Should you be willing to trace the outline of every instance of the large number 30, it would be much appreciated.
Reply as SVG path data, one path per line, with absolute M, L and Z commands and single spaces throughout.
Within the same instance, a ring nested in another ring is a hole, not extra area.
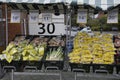
M 53 23 L 49 23 L 47 26 L 47 31 L 49 34 L 53 34 L 55 31 L 55 25 Z M 45 25 L 46 24 L 40 23 L 39 22 L 40 27 L 38 28 L 42 31 L 38 32 L 38 34 L 44 34 L 46 32 Z

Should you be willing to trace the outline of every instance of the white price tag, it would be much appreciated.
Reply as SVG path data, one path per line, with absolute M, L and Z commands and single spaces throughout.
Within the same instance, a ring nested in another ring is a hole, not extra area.
M 20 10 L 12 10 L 11 13 L 11 23 L 20 23 Z
M 107 23 L 118 23 L 118 9 L 116 9 L 108 12 Z
M 42 13 L 42 23 L 51 23 L 52 21 L 52 13 Z
M 50 23 L 47 24 L 43 23 L 38 24 L 40 25 L 34 24 L 30 24 L 29 30 L 29 34 L 32 35 L 64 35 L 65 33 L 65 25 L 64 24 Z
M 30 11 L 29 16 L 29 23 L 38 23 L 39 15 L 39 11 Z
M 66 33 L 65 28 L 66 27 L 64 23 L 64 14 L 60 14 L 59 16 L 57 16 L 51 13 L 46 14 L 48 13 L 43 14 L 45 13 L 41 13 L 39 16 L 39 23 L 29 23 L 29 35 L 64 35 Z
M 77 23 L 87 23 L 87 10 L 83 9 L 85 10 L 79 10 L 77 16 Z

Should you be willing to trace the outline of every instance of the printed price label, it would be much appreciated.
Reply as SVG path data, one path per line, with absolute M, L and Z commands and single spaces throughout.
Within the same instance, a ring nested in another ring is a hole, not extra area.
M 11 23 L 20 23 L 20 10 L 12 10 L 11 13 Z
M 77 16 L 77 23 L 87 23 L 87 10 L 79 10 Z
M 118 10 L 116 9 L 108 12 L 107 23 L 118 23 Z

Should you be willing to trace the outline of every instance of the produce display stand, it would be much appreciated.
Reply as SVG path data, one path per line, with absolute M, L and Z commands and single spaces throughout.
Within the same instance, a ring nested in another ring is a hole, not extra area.
M 75 72 L 73 71 L 80 72 L 89 73 L 90 72 L 90 68 L 91 64 L 83 64 L 73 63 L 69 63 L 71 68 L 71 71 Z
M 67 58 L 68 52 L 68 48 L 66 46 L 69 41 L 70 41 L 71 36 L 71 32 L 72 31 L 68 31 L 69 28 L 71 30 L 71 21 L 70 23 L 72 12 L 73 14 L 72 10 L 76 10 L 76 6 L 77 7 L 77 9 L 82 6 L 85 6 L 86 9 L 92 9 L 96 10 L 94 8 L 90 6 L 85 4 L 86 5 L 75 6 L 71 5 L 73 7 L 70 7 L 70 5 L 64 5 L 62 2 L 62 4 L 65 8 L 64 10 L 66 14 L 65 13 L 66 21 L 66 37 L 62 37 L 65 38 L 65 44 L 66 45 L 62 46 L 64 55 L 62 56 L 64 57 L 62 61 L 58 60 L 46 60 L 44 59 L 47 55 L 47 51 L 52 48 L 56 48 L 60 46 L 49 46 L 49 44 L 47 44 L 47 48 L 45 52 L 45 56 L 42 61 L 13 61 L 10 63 L 9 63 L 2 61 L 0 64 L 1 64 L 3 69 L 6 70 L 11 70 L 11 80 L 14 80 L 14 77 L 17 75 L 32 75 L 49 76 L 54 76 L 58 77 L 59 80 L 62 80 L 62 72 L 65 65 L 65 61 L 67 61 L 66 56 Z M 120 79 L 119 74 L 118 74 L 114 73 L 115 70 L 113 69 L 117 69 L 117 72 L 118 73 L 119 73 L 120 69 L 120 65 L 113 65 L 97 64 L 80 64 L 72 63 L 68 63 L 69 66 L 70 64 L 71 69 L 70 73 L 74 72 L 74 79 L 77 80 L 79 78 L 85 79 L 86 80 L 90 80 L 102 78 L 102 80 L 111 79 L 115 79 L 119 80 Z M 29 36 L 25 39 L 29 39 L 29 37 L 31 42 L 35 37 L 40 37 L 40 35 L 27 35 Z M 21 3 L 17 4 L 18 3 L 8 3 L 8 5 L 12 7 L 14 9 L 16 9 L 16 4 L 20 6 L 21 6 Z M 29 11 L 28 7 L 25 5 L 28 5 L 28 3 L 23 3 L 22 6 L 24 5 L 24 8 L 28 10 Z M 101 75 L 96 73 L 101 72 L 107 73 L 105 75 Z M 50 37 L 49 40 L 55 36 L 48 36 L 46 37 Z M 36 10 L 37 9 L 39 8 L 34 6 Z M 54 4 L 50 4 L 46 6 L 53 5 Z M 46 4 L 42 4 L 43 7 Z M 42 5 L 40 4 L 35 4 L 38 5 Z M 41 35 L 44 36 L 46 35 Z M 22 72 L 21 70 L 22 67 Z M 113 74 L 114 74 L 115 75 L 111 75 Z M 109 74 L 110 72 L 111 74 Z
M 2 67 L 4 71 L 10 71 L 8 70 L 12 71 L 11 79 L 14 80 L 14 76 L 17 75 L 38 75 L 43 76 L 41 75 L 46 76 L 55 76 L 59 78 L 59 80 L 61 80 L 61 70 L 63 70 L 64 65 L 64 61 L 45 61 L 44 59 L 41 61 L 21 61 L 23 60 L 17 61 L 13 61 L 10 63 L 9 63 L 5 60 L 6 61 L 1 61 Z M 16 5 L 20 7 L 21 6 L 28 11 L 29 11 L 28 8 L 25 7 L 30 4 L 26 3 L 20 3 L 22 4 L 18 3 L 19 4 L 13 3 L 7 3 L 7 5 L 13 9 L 14 10 L 15 8 L 15 10 L 19 7 L 16 7 Z M 39 35 L 27 35 L 26 39 L 29 39 L 29 41 L 32 41 L 34 38 L 39 37 L 41 36 Z M 52 69 L 53 71 L 54 66 L 54 64 L 57 70 L 51 72 L 49 72 L 48 68 L 53 68 Z M 62 3 L 58 3 L 57 5 L 59 6 L 58 4 L 62 4 L 60 6 L 64 7 L 62 8 L 65 9 L 66 11 L 65 7 L 66 6 Z M 45 7 L 45 4 L 36 4 L 37 6 L 41 5 L 39 6 Z M 49 40 L 53 37 L 57 37 L 55 36 L 48 36 L 46 37 L 50 39 Z M 50 4 L 50 6 L 51 8 L 51 5 L 53 5 L 52 7 L 56 5 L 56 4 Z M 28 71 L 32 71 L 30 70 L 34 71 L 36 72 L 25 72 Z M 48 47 L 48 44 L 47 47 L 48 48 L 53 48 L 50 46 Z M 66 37 L 62 37 L 65 38 L 64 40 L 66 41 Z M 45 35 L 42 35 L 42 37 L 45 37 Z M 64 46 L 61 47 L 65 48 L 65 44 Z M 46 51 L 45 49 L 45 55 L 46 53 L 47 49 Z M 33 5 L 31 4 L 29 5 L 33 6 L 34 4 Z M 26 36 L 26 32 L 25 34 L 25 35 L 22 36 Z M 34 8 L 36 9 L 35 5 Z M 45 67 L 43 70 L 44 65 Z M 49 4 L 47 5 L 48 7 L 49 5 Z M 18 34 L 17 37 L 19 36 Z M 13 41 L 15 40 L 14 38 Z M 63 9 L 63 13 L 64 11 Z M 25 32 L 27 31 L 23 31 Z M 64 43 L 66 44 L 66 42 Z M 50 63 L 50 67 L 49 66 Z M 6 13 L 7 15 L 7 12 Z M 67 14 L 66 12 L 65 13 Z M 65 55 L 65 52 L 64 53 Z M 57 74 L 56 72 L 57 71 Z
M 98 79 L 103 80 L 109 80 L 107 79 L 111 80 L 110 79 L 112 80 L 112 78 L 117 79 L 119 79 L 118 75 L 119 76 L 118 72 L 119 73 L 120 66 L 118 66 L 120 65 L 115 63 L 111 64 L 97 64 L 91 63 L 87 64 L 77 63 L 72 63 L 70 62 L 69 64 L 71 68 L 71 71 L 75 72 L 75 80 L 79 80 L 77 79 L 82 78 L 86 80 L 95 80 L 93 79 L 98 80 L 96 79 L 100 80 Z M 88 73 L 90 74 L 87 74 Z

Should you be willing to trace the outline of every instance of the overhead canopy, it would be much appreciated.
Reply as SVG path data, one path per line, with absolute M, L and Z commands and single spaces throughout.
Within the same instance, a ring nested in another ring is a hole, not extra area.
M 109 7 L 108 10 L 109 11 L 114 9 L 118 9 L 118 10 L 120 14 L 120 4 L 117 4 L 119 5 Z
M 106 9 L 111 6 L 115 6 L 119 4 L 120 4 L 120 0 L 0 0 L 1 2 L 5 2 L 10 3 L 8 2 L 22 3 L 37 3 L 42 4 L 53 3 L 66 2 L 71 4 L 73 2 L 79 5 L 80 4 L 87 4 L 100 7 L 101 8 L 104 10 L 108 10 Z
M 60 12 L 65 13 L 67 12 L 65 11 L 69 9 L 68 8 L 72 9 L 76 11 L 77 11 L 77 9 L 81 8 L 91 10 L 93 10 L 95 13 L 99 11 L 99 8 L 94 7 L 88 4 L 79 4 L 79 5 L 74 1 L 69 4 L 70 3 L 62 2 L 58 2 L 54 3 L 56 2 L 52 3 L 54 2 L 49 3 L 45 3 L 45 4 L 41 2 L 39 3 L 35 2 L 31 3 L 33 2 L 24 2 L 26 1 L 22 2 L 22 0 L 20 3 L 20 0 L 17 1 L 19 2 L 14 2 L 18 0 L 12 0 L 8 2 L 4 2 L 2 3 L 7 3 L 8 7 L 13 9 L 16 10 L 20 9 L 21 10 L 33 10 L 48 11 L 54 11 L 56 13 L 62 13 Z
M 14 2 L 10 3 L 12 2 L 8 3 L 8 6 L 12 8 L 12 9 L 19 10 L 17 9 L 25 10 L 23 9 L 28 10 L 42 10 L 40 11 L 44 10 L 48 10 L 46 11 L 53 10 L 57 10 L 55 11 L 61 10 L 65 10 L 67 8 L 64 3 L 60 3 L 54 4 L 55 3 L 50 4 L 46 4 L 32 3 L 27 4 L 29 3 L 12 3 Z

